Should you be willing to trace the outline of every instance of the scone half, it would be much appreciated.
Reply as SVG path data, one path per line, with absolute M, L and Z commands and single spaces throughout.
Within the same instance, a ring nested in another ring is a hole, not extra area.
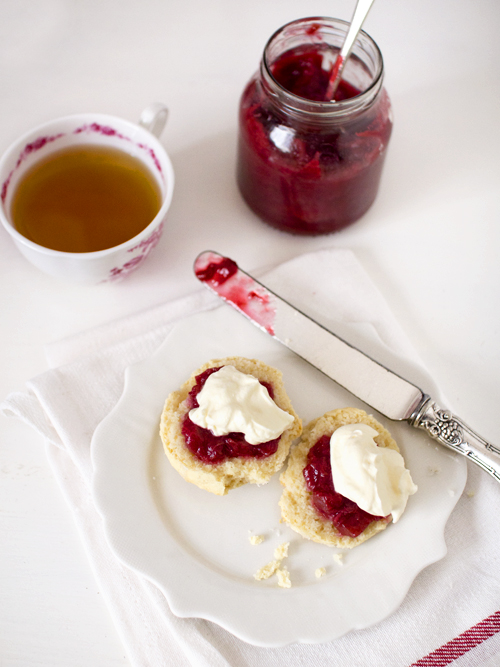
M 343 408 L 328 412 L 310 423 L 305 427 L 300 441 L 292 448 L 287 468 L 280 476 L 280 481 L 284 487 L 279 503 L 283 520 L 293 529 L 305 538 L 330 546 L 344 548 L 351 548 L 360 544 L 386 528 L 391 519 L 385 518 L 371 522 L 362 533 L 355 537 L 342 535 L 332 522 L 319 514 L 312 504 L 312 494 L 307 488 L 303 473 L 310 449 L 324 436 L 331 436 L 335 430 L 344 425 L 364 423 L 376 430 L 380 434 L 374 438 L 377 446 L 390 448 L 399 452 L 398 446 L 387 430 L 374 418 L 362 410 L 354 408 Z
M 301 421 L 295 412 L 285 389 L 280 371 L 258 360 L 233 356 L 224 358 L 211 360 L 192 373 L 191 377 L 177 390 L 173 392 L 167 397 L 161 417 L 160 434 L 166 454 L 171 464 L 185 480 L 217 495 L 224 495 L 230 490 L 248 483 L 261 485 L 267 483 L 275 473 L 281 469 L 288 455 L 292 442 L 300 435 L 302 428 Z M 187 401 L 189 393 L 196 383 L 196 377 L 208 369 L 222 367 L 230 364 L 239 371 L 253 376 L 260 381 L 271 385 L 273 392 L 273 399 L 278 407 L 293 416 L 293 423 L 281 434 L 276 452 L 264 458 L 233 457 L 216 464 L 205 463 L 187 448 L 182 430 L 183 421 L 190 408 Z

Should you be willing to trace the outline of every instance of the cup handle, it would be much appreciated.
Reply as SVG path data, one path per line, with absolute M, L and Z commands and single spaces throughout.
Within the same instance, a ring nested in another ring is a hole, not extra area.
M 139 125 L 149 131 L 155 136 L 159 138 L 166 124 L 168 117 L 168 109 L 163 103 L 155 103 L 145 108 L 140 115 Z

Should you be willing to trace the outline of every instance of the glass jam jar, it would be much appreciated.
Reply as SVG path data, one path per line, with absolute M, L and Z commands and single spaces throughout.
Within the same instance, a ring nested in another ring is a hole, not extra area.
M 337 231 L 358 220 L 371 206 L 376 196 L 392 127 L 390 99 L 382 85 L 384 71 L 382 55 L 375 42 L 366 33 L 361 32 L 345 65 L 342 79 L 333 102 L 325 99 L 329 77 L 348 28 L 348 23 L 337 19 L 316 17 L 296 20 L 279 29 L 270 39 L 265 47 L 259 71 L 252 77 L 243 92 L 240 103 L 237 172 L 238 187 L 247 204 L 262 220 L 279 229 L 297 234 L 314 235 Z

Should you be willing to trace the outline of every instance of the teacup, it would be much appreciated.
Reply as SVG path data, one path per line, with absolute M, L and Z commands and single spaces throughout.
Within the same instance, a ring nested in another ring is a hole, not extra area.
M 158 242 L 163 230 L 166 215 L 171 202 L 174 184 L 174 173 L 170 159 L 158 139 L 166 122 L 167 110 L 165 106 L 157 104 L 144 109 L 138 124 L 110 115 L 89 113 L 63 117 L 36 127 L 11 145 L 0 160 L 0 218 L 3 225 L 24 257 L 42 271 L 55 277 L 82 283 L 100 283 L 121 279 L 139 266 Z M 19 232 L 13 224 L 11 207 L 17 187 L 27 172 L 39 162 L 59 151 L 82 146 L 94 146 L 123 151 L 142 163 L 154 180 L 160 192 L 160 209 L 148 225 L 133 237 L 113 247 L 91 252 L 66 252 L 49 248 L 34 242 Z

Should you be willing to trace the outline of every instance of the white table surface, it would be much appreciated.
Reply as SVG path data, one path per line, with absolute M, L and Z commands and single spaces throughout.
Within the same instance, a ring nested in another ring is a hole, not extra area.
M 172 159 L 178 180 L 165 234 L 146 264 L 122 283 L 88 287 L 67 284 L 40 273 L 22 258 L 5 232 L 0 232 L 0 347 L 1 351 L 0 398 L 23 388 L 26 381 L 46 369 L 43 345 L 198 289 L 190 268 L 197 253 L 210 247 L 230 256 L 249 272 L 278 263 L 307 251 L 330 246 L 352 248 L 380 290 L 456 412 L 487 438 L 499 444 L 500 352 L 500 7 L 497 0 L 420 0 L 410 3 L 399 0 L 378 0 L 364 26 L 381 47 L 386 62 L 386 85 L 394 105 L 395 125 L 379 198 L 362 220 L 336 235 L 306 239 L 279 233 L 261 223 L 245 206 L 236 189 L 234 175 L 237 106 L 241 89 L 257 66 L 267 38 L 282 24 L 302 16 L 327 15 L 350 19 L 355 2 L 344 0 L 216 0 L 208 3 L 197 0 L 1 0 L 0 11 L 0 152 L 29 128 L 57 116 L 84 111 L 105 112 L 136 120 L 144 106 L 163 100 L 172 112 L 162 140 Z M 41 438 L 18 420 L 0 418 L 0 664 L 4 666 L 125 665 L 129 664 L 91 573 L 68 510 L 50 473 Z

